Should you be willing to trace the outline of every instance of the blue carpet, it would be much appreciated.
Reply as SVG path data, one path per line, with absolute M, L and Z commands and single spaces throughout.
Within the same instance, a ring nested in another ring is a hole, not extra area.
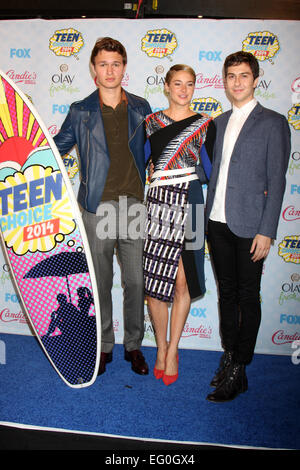
M 143 352 L 152 371 L 145 377 L 132 373 L 129 363 L 123 360 L 123 347 L 116 344 L 112 363 L 107 365 L 107 372 L 98 378 L 92 386 L 84 389 L 71 389 L 64 384 L 45 357 L 34 337 L 0 334 L 0 340 L 4 342 L 6 349 L 6 362 L 0 365 L 0 424 L 17 423 L 30 427 L 37 426 L 42 428 L 135 438 L 149 440 L 161 440 L 180 443 L 223 445 L 273 449 L 300 449 L 299 416 L 299 403 L 300 365 L 294 365 L 289 356 L 255 355 L 253 362 L 247 369 L 249 390 L 231 402 L 218 404 L 208 402 L 205 397 L 210 391 L 209 383 L 220 357 L 221 352 L 211 351 L 179 350 L 179 380 L 169 388 L 155 379 L 152 373 L 156 352 L 154 348 L 144 347 Z

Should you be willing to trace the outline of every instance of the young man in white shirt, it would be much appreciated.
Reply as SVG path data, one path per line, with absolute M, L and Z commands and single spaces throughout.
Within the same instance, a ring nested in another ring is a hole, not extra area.
M 209 401 L 222 402 L 234 399 L 238 394 L 247 391 L 248 385 L 245 368 L 252 360 L 261 319 L 260 286 L 264 259 L 268 255 L 272 239 L 276 238 L 276 234 L 285 187 L 285 177 L 290 151 L 290 131 L 286 118 L 278 113 L 263 107 L 255 100 L 254 95 L 259 75 L 259 65 L 257 59 L 250 53 L 239 51 L 227 57 L 224 64 L 224 78 L 226 93 L 232 104 L 232 110 L 224 113 L 215 120 L 217 131 L 212 172 L 208 190 L 206 205 L 206 214 L 211 256 L 214 266 L 219 290 L 220 330 L 224 352 L 221 359 L 219 368 L 211 383 L 216 389 L 206 397 Z

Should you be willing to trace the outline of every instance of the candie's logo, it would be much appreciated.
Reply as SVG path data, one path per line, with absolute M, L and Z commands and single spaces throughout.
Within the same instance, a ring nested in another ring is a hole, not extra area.
M 49 48 L 58 56 L 63 56 L 68 57 L 77 53 L 78 53 L 84 44 L 84 42 L 81 33 L 71 28 L 66 29 L 55 31 L 55 32 L 49 41 Z
M 295 130 L 300 130 L 300 103 L 297 103 L 293 105 L 293 106 L 288 112 L 288 122 L 293 126 Z
M 272 337 L 272 342 L 276 345 L 280 345 L 285 344 L 292 343 L 295 341 L 299 341 L 300 337 L 300 334 L 297 332 L 290 334 L 291 333 L 287 333 L 283 330 L 279 330 L 275 332 Z
M 300 236 L 298 235 L 292 235 L 290 236 L 286 236 L 280 244 L 279 243 L 278 253 L 284 260 L 285 262 L 289 262 L 293 263 L 298 264 L 300 263 Z
M 292 91 L 296 93 L 299 93 L 300 91 L 300 77 L 297 77 L 293 82 L 291 86 Z
M 292 221 L 299 220 L 300 218 L 300 210 L 295 208 L 295 206 L 291 205 L 289 206 L 287 206 L 283 211 L 282 216 L 285 221 Z
M 300 101 L 300 77 L 297 77 L 293 82 L 291 86 L 292 96 L 292 103 L 295 104 L 299 103 Z
M 269 60 L 274 57 L 280 48 L 278 39 L 274 34 L 268 31 L 264 31 L 262 32 L 257 32 L 249 33 L 247 37 L 242 44 L 242 50 L 248 52 L 252 53 L 259 61 Z
M 17 84 L 21 83 L 22 84 L 31 85 L 35 85 L 36 83 L 37 76 L 36 72 L 28 72 L 27 70 L 21 73 L 14 72 L 16 71 L 12 69 L 6 72 L 6 73 L 11 80 L 12 80 Z
M 195 112 L 208 114 L 210 117 L 214 118 L 223 113 L 222 108 L 222 107 L 219 101 L 211 97 L 200 97 L 202 98 L 197 98 L 193 100 L 192 101 L 190 107 L 191 110 Z
M 177 47 L 177 41 L 176 37 L 174 33 L 166 29 L 159 30 L 154 30 L 148 31 L 142 39 L 141 44 L 141 48 L 149 57 L 162 58 L 171 55 Z
M 1 311 L 0 312 L 0 321 L 7 323 L 8 322 L 12 322 L 27 323 L 27 320 L 23 313 L 21 311 L 17 313 L 9 312 L 11 311 L 7 308 L 5 308 Z
M 182 334 L 182 338 L 187 338 L 193 336 L 195 336 L 201 338 L 205 338 L 210 339 L 212 334 L 212 327 L 210 326 L 205 326 L 201 324 L 197 327 L 189 326 L 191 325 L 187 322 L 184 327 Z
M 200 72 L 201 73 L 197 73 L 196 80 L 195 89 L 201 89 L 209 87 L 211 88 L 220 89 L 224 89 L 224 85 L 222 76 L 217 74 L 214 74 L 210 76 Z

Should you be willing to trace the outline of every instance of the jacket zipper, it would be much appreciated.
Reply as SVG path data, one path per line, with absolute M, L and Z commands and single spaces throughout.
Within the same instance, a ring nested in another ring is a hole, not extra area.
M 140 174 L 139 170 L 137 166 L 136 161 L 134 157 L 133 153 L 130 148 L 130 145 L 129 145 L 131 141 L 134 137 L 136 133 L 140 126 L 144 123 L 144 118 L 139 125 L 135 128 L 134 132 L 128 141 L 128 146 L 129 150 L 133 157 L 134 163 L 135 165 L 139 176 L 143 187 L 144 187 L 143 181 Z
M 88 195 L 88 177 L 89 161 L 89 157 L 90 139 L 90 131 L 88 128 L 88 142 L 87 155 L 87 159 L 86 176 L 86 180 L 85 187 L 86 185 L 85 192 L 86 190 L 85 198 L 85 202 L 86 208 L 88 207 L 87 203 Z M 88 116 L 90 117 L 90 112 L 88 112 Z

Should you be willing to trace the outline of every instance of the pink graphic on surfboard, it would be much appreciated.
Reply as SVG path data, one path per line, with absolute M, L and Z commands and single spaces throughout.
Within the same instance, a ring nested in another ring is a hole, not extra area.
M 0 222 L 2 243 L 11 268 L 17 291 L 34 332 L 48 358 L 63 380 L 71 387 L 81 387 L 90 385 L 96 379 L 99 359 L 100 312 L 92 261 L 79 209 L 61 159 L 48 132 L 31 103 L 4 74 L 0 71 Z

